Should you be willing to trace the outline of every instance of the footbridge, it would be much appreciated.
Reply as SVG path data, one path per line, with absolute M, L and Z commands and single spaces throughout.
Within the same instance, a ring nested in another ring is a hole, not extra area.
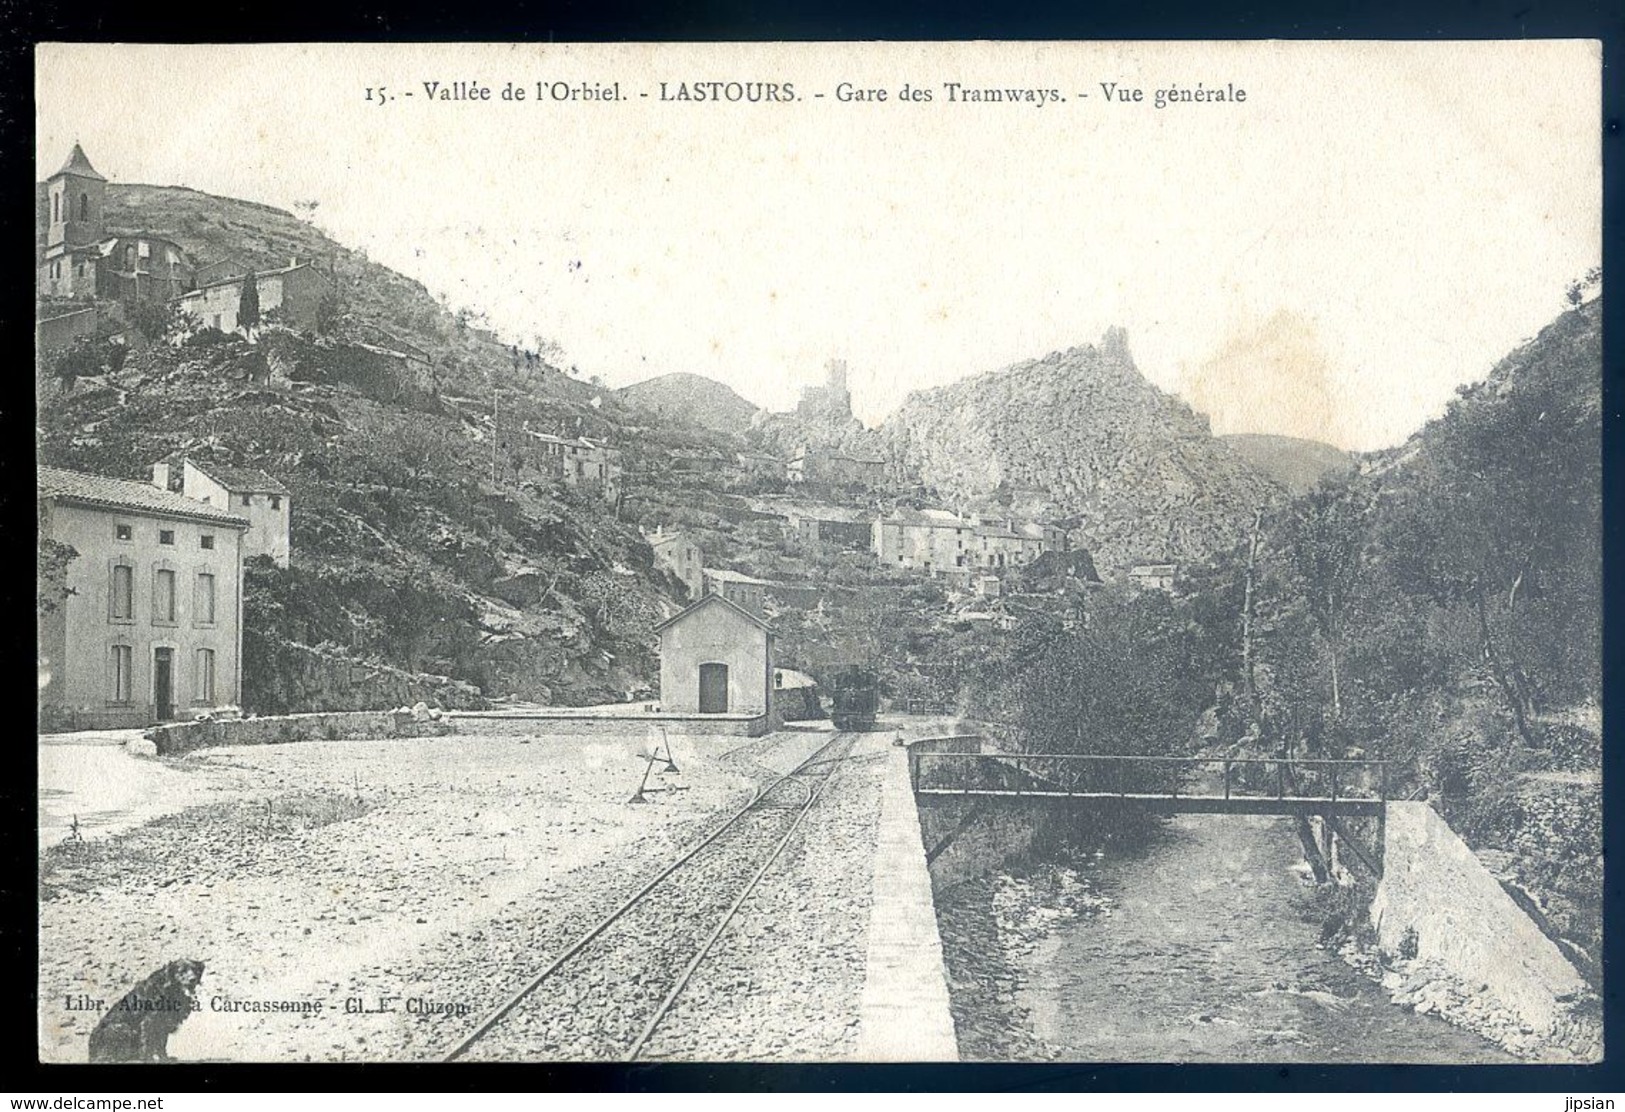
M 1169 814 L 1194 813 L 1381 818 L 1388 798 L 1389 763 L 1378 760 L 1024 753 L 989 750 L 981 737 L 963 735 L 936 739 L 909 747 L 911 783 L 919 797 L 1020 798 L 1077 802 L 1114 801 Z

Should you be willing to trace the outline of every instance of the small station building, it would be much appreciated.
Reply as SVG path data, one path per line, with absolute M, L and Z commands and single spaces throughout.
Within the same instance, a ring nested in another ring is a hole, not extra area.
M 773 704 L 773 629 L 761 617 L 720 594 L 709 594 L 654 628 L 660 643 L 660 708 L 666 714 L 770 715 Z

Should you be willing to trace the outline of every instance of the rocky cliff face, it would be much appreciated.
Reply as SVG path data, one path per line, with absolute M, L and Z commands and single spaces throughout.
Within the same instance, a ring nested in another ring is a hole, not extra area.
M 1078 519 L 1077 540 L 1091 550 L 1106 576 L 1121 574 L 1132 562 L 1159 558 L 1192 559 L 1243 537 L 1255 509 L 1281 494 L 1282 490 L 1211 433 L 1205 419 L 1146 380 L 1136 368 L 1121 329 L 1112 329 L 1097 346 L 1075 348 L 911 396 L 882 429 L 890 453 L 949 503 L 972 504 L 998 500 L 1023 512 Z

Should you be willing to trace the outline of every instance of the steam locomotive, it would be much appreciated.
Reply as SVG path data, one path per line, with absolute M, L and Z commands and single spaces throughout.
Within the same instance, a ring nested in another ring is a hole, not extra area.
M 835 672 L 832 683 L 832 720 L 836 729 L 844 731 L 867 731 L 875 728 L 879 701 L 877 672 L 853 664 Z

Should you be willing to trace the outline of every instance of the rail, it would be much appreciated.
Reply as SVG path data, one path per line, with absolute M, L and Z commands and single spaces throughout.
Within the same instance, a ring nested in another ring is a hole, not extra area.
M 584 954 L 597 941 L 639 908 L 656 906 L 655 896 L 661 885 L 682 874 L 683 869 L 747 818 L 773 806 L 793 813 L 783 831 L 769 830 L 770 846 L 682 970 L 626 1050 L 624 1060 L 635 1060 L 743 905 L 780 856 L 843 764 L 843 747 L 850 748 L 854 735 L 839 734 L 793 769 L 767 785 L 702 840 L 675 859 L 504 1000 L 441 1057 L 443 1062 L 455 1061 L 498 1028 L 549 980 Z M 792 785 L 800 795 L 790 807 L 769 799 Z M 823 775 L 811 784 L 802 775 L 817 768 Z

